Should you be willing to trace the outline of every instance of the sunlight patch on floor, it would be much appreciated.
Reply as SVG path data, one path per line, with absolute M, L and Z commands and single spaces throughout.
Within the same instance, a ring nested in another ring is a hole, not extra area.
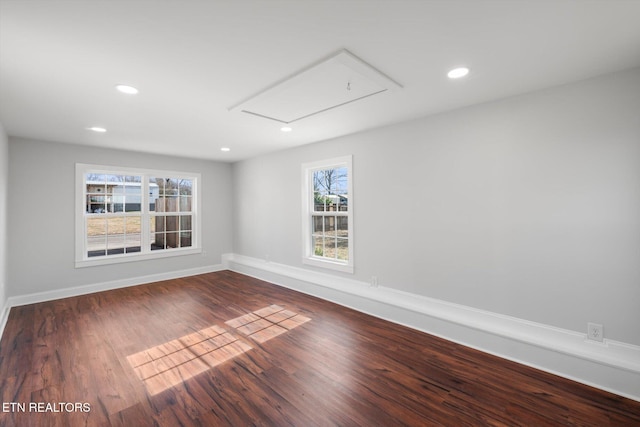
M 253 312 L 225 322 L 228 325 L 234 328 L 239 332 L 260 343 L 263 343 L 279 335 L 297 327 L 311 320 L 310 318 L 301 315 L 283 308 L 277 305 L 272 305 Z
M 128 361 L 151 395 L 155 395 L 254 348 L 242 340 L 236 335 L 217 325 L 212 326 L 145 350 L 127 357 Z M 271 305 L 261 309 L 225 322 L 230 327 L 259 343 L 263 343 L 311 320 L 311 319 L 285 309 L 277 305 Z
M 253 348 L 218 325 L 214 325 L 196 332 L 129 356 L 127 358 L 137 375 L 142 380 L 150 394 L 154 395 L 183 382 L 226 361 L 246 352 Z

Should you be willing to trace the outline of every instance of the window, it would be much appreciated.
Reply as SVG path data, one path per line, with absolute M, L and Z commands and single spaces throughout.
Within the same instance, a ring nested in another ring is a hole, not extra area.
M 199 174 L 145 170 L 76 164 L 77 199 L 76 204 L 76 267 L 80 267 L 194 253 L 199 253 L 199 223 L 198 196 Z
M 303 238 L 304 244 L 303 263 L 353 273 L 353 234 L 352 215 L 353 211 L 352 178 L 352 156 L 337 158 L 303 165 Z

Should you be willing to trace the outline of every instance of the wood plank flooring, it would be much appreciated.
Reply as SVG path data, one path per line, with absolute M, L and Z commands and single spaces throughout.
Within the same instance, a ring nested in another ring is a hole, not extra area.
M 12 308 L 0 345 L 0 393 L 2 400 L 0 426 L 433 426 L 640 426 L 640 403 L 554 376 L 391 323 L 337 305 L 229 271 L 221 272 Z

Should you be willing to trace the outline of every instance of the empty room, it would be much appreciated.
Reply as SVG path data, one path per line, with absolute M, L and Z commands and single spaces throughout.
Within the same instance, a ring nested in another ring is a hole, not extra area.
M 348 0 L 126 1 L 0 0 L 0 426 L 640 426 L 640 1 Z

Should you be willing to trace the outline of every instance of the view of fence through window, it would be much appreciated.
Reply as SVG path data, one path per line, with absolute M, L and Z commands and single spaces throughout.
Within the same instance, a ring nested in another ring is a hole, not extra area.
M 151 250 L 184 247 L 190 247 L 192 243 L 192 215 L 193 181 L 188 179 L 149 177 L 149 188 L 154 185 L 158 192 L 157 197 L 150 197 L 149 204 L 149 210 L 152 215 L 150 223 Z
M 348 169 L 344 167 L 332 168 L 313 171 L 314 206 L 312 216 L 312 243 L 314 256 L 343 261 L 347 261 L 349 256 L 348 211 L 349 207 L 348 180 Z
M 87 247 L 87 256 L 92 257 L 132 253 L 150 250 L 159 250 L 192 246 L 193 218 L 193 180 L 189 179 L 94 173 L 86 173 L 85 177 L 86 195 L 85 214 Z M 143 237 L 145 224 L 148 224 L 148 235 Z M 142 245 L 147 245 L 145 250 Z

